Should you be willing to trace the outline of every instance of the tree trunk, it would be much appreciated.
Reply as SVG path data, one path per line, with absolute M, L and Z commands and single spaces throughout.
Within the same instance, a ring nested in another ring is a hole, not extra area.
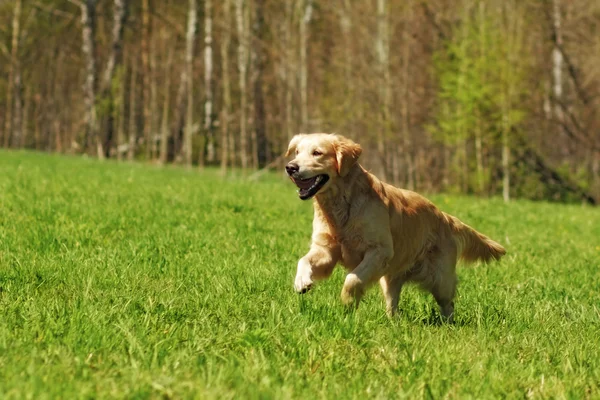
M 21 72 L 19 64 L 19 61 L 16 62 L 14 85 L 14 109 L 13 130 L 12 135 L 13 147 L 17 148 L 21 148 L 23 144 L 22 141 L 22 130 L 23 120 L 22 116 L 23 98 L 22 99 L 23 92 L 21 76 Z
M 125 129 L 125 123 L 126 103 L 127 105 L 126 96 L 126 92 L 125 75 L 126 74 L 122 73 L 119 87 L 119 91 L 118 95 L 119 99 L 119 108 L 117 134 L 116 149 L 117 149 L 116 153 L 118 161 L 122 161 L 123 157 L 121 147 L 124 143 Z
M 381 175 L 383 180 L 389 180 L 389 175 L 386 150 L 387 141 L 390 136 L 390 120 L 389 116 L 390 98 L 389 48 L 387 0 L 377 0 L 377 26 L 376 49 L 378 65 L 377 66 L 377 75 L 381 80 L 379 84 L 379 125 L 377 131 L 377 145 L 381 167 Z
M 407 7 L 405 25 L 402 33 L 403 37 L 403 44 L 404 49 L 403 56 L 403 79 L 404 93 L 402 105 L 402 126 L 403 152 L 407 169 L 406 182 L 407 187 L 410 191 L 415 189 L 415 165 L 411 134 L 410 129 L 411 124 L 410 117 L 410 105 L 412 104 L 410 83 L 411 79 L 410 73 L 411 57 L 411 40 L 409 32 L 409 28 L 412 21 L 412 4 L 408 4 Z M 389 82 L 386 87 L 390 86 Z M 389 68 L 388 73 L 389 76 Z
M 184 136 L 183 153 L 185 166 L 190 167 L 192 166 L 192 141 L 194 125 L 193 124 L 193 71 L 194 49 L 194 45 L 196 33 L 197 15 L 197 4 L 196 0 L 189 0 L 188 24 L 186 38 L 186 65 L 187 99 L 186 126 Z
M 560 0 L 553 0 L 552 4 L 553 8 L 552 13 L 553 23 L 554 45 L 552 52 L 552 65 L 554 108 L 554 112 L 557 123 L 558 134 L 562 137 L 564 136 L 563 122 L 564 120 L 563 112 L 560 104 L 563 96 L 563 80 L 562 76 L 563 60 L 563 55 L 561 50 L 562 44 L 561 15 L 560 8 Z M 562 148 L 564 155 L 568 155 L 568 146 L 562 146 Z
M 484 193 L 484 178 L 483 155 L 482 146 L 483 148 L 483 138 L 482 140 L 483 132 L 482 123 L 484 116 L 482 115 L 481 106 L 478 107 L 476 116 L 477 120 L 475 132 L 476 171 L 477 181 L 477 189 L 479 194 Z M 480 62 L 484 62 L 487 57 L 485 50 L 486 50 L 485 43 L 485 15 L 484 10 L 485 4 L 483 1 L 479 3 L 479 54 Z
M 153 34 L 149 41 L 150 45 L 149 51 L 150 63 L 150 113 L 151 117 L 150 122 L 150 143 L 148 144 L 150 148 L 150 160 L 155 161 L 158 156 L 157 139 L 159 118 L 158 97 L 158 86 L 157 57 L 156 42 L 158 36 Z
M 291 140 L 294 134 L 292 108 L 292 97 L 295 86 L 295 78 L 296 70 L 294 60 L 294 55 L 291 34 L 294 17 L 293 0 L 286 0 L 286 18 L 284 24 L 285 33 L 284 34 L 285 58 L 284 68 L 285 100 L 285 129 L 287 138 L 287 142 Z M 286 151 L 288 143 L 284 143 L 285 147 L 281 150 Z
M 298 4 L 303 7 L 302 17 L 300 21 L 299 31 L 300 37 L 300 86 L 301 108 L 301 128 L 302 132 L 308 132 L 308 100 L 307 85 L 308 73 L 307 58 L 308 36 L 308 30 L 312 15 L 312 0 L 304 0 L 298 3 Z
M 103 143 L 104 156 L 108 158 L 112 147 L 113 147 L 115 115 L 115 94 L 112 87 L 115 71 L 120 67 L 122 58 L 122 49 L 123 29 L 125 24 L 127 0 L 114 0 L 113 16 L 112 39 L 111 50 L 104 74 L 102 84 L 102 97 L 108 101 L 108 110 L 105 119 L 105 129 Z M 120 81 L 120 85 L 124 84 Z
M 138 61 L 134 54 L 131 61 L 131 79 L 130 83 L 129 114 L 129 136 L 128 134 L 129 140 L 128 153 L 127 157 L 129 161 L 133 161 L 135 154 L 137 142 L 137 124 L 136 120 L 137 116 L 136 101 L 137 75 Z
M 238 58 L 239 80 L 241 102 L 240 109 L 240 152 L 241 166 L 245 171 L 248 167 L 248 143 L 246 114 L 247 112 L 247 99 L 246 80 L 247 60 L 248 62 L 247 28 L 244 22 L 244 0 L 236 0 L 236 15 L 238 38 Z
M 212 44 L 212 0 L 205 0 L 204 7 L 204 83 L 205 87 L 204 120 L 204 131 L 206 142 L 207 161 L 212 164 L 215 160 L 215 146 L 212 128 L 212 117 L 213 101 L 212 78 L 213 63 Z M 200 160 L 199 164 L 202 168 L 204 164 L 204 148 L 200 149 Z
M 11 136 L 14 136 L 13 114 L 13 110 L 15 106 L 12 94 L 21 88 L 16 86 L 17 80 L 20 86 L 20 67 L 18 59 L 18 49 L 20 41 L 20 21 L 22 10 L 22 0 L 16 0 L 14 7 L 12 25 L 12 37 L 10 58 L 8 68 L 9 68 L 7 86 L 6 108 L 4 134 L 4 147 L 8 147 L 10 144 L 10 140 Z M 16 98 L 18 96 L 14 93 Z
M 21 139 L 19 145 L 21 147 L 27 147 L 28 143 L 29 129 L 29 118 L 31 107 L 31 87 L 27 87 L 24 94 L 23 105 L 21 134 Z
M 340 9 L 340 25 L 343 37 L 344 79 L 345 88 L 344 89 L 344 111 L 345 115 L 351 115 L 351 111 L 354 89 L 354 84 L 352 80 L 352 39 L 351 35 L 352 27 L 352 6 L 350 0 L 341 0 Z M 353 123 L 347 123 L 345 126 L 345 132 L 348 136 L 353 137 Z
M 225 26 L 221 43 L 222 81 L 223 99 L 223 104 L 221 114 L 221 173 L 223 176 L 226 174 L 228 162 L 234 153 L 234 146 L 233 139 L 229 129 L 229 122 L 231 106 L 231 96 L 229 70 L 229 49 L 231 37 L 230 25 L 231 21 L 231 0 L 224 0 L 224 21 L 223 26 Z
M 264 34 L 264 0 L 255 0 L 255 16 L 253 28 L 254 34 L 253 33 L 254 43 L 253 50 L 255 55 L 254 72 L 254 125 L 256 140 L 256 163 L 255 167 L 262 168 L 267 164 L 268 152 L 268 148 L 266 128 L 266 116 L 264 96 L 263 92 L 264 82 L 264 71 L 268 62 L 264 46 L 265 35 Z
M 144 149 L 145 147 L 146 160 L 151 159 L 151 127 L 152 129 L 151 122 L 152 117 L 151 110 L 150 87 L 151 73 L 149 61 L 150 22 L 149 0 L 142 0 L 142 11 L 141 20 L 142 24 L 141 41 L 142 81 L 143 81 L 142 88 L 143 125 Z
M 159 157 L 161 164 L 166 164 L 168 160 L 169 132 L 169 119 L 171 83 L 171 69 L 173 58 L 173 47 L 169 46 L 167 57 L 167 63 L 165 67 L 165 72 L 166 80 L 164 88 L 164 98 L 161 125 L 161 135 Z
M 82 148 L 88 149 L 95 144 L 98 146 L 96 108 L 95 109 L 96 97 L 96 93 L 95 89 L 96 77 L 95 42 L 95 14 L 96 0 L 85 0 L 81 2 L 81 10 L 82 32 L 83 39 L 82 50 L 85 57 L 85 63 L 86 69 L 84 89 L 85 119 L 86 129 Z
M 507 128 L 508 123 L 504 121 L 508 118 L 505 114 L 503 117 L 502 148 L 502 160 L 503 182 L 503 198 L 505 202 L 510 202 L 510 154 L 509 141 L 508 136 L 509 132 Z

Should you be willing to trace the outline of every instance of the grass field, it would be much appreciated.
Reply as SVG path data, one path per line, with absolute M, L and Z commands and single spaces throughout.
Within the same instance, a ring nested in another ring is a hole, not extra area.
M 402 293 L 400 317 L 388 320 L 379 288 L 372 288 L 356 313 L 345 313 L 338 298 L 344 276 L 341 269 L 306 296 L 295 295 L 292 286 L 297 260 L 307 250 L 311 231 L 311 203 L 298 200 L 293 186 L 278 175 L 268 175 L 253 183 L 239 178 L 220 179 L 216 171 L 203 172 L 26 153 L 0 152 L 0 398 L 279 398 L 600 398 L 600 210 L 578 206 L 516 201 L 507 206 L 500 201 L 438 195 L 431 198 L 441 207 L 507 246 L 508 254 L 501 263 L 460 268 L 455 325 L 441 325 L 432 298 L 411 286 Z

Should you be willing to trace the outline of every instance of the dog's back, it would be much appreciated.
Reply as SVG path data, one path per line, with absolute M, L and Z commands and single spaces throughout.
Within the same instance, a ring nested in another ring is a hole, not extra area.
M 457 218 L 441 211 L 429 200 L 415 192 L 398 188 L 382 182 L 384 190 L 380 191 L 386 197 L 385 201 L 390 209 L 390 226 L 394 244 L 395 256 L 389 266 L 399 272 L 413 268 L 416 264 L 421 264 L 429 258 L 435 258 L 442 252 L 450 263 L 452 258 L 454 263 L 460 259 L 467 262 L 499 260 L 505 253 L 505 249 L 498 243 L 465 224 Z

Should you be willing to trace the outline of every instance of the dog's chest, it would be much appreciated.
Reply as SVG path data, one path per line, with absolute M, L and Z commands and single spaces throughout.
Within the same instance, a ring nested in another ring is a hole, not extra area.
M 353 269 L 361 262 L 368 247 L 364 237 L 364 232 L 362 232 L 354 226 L 346 226 L 345 229 L 340 229 L 335 231 L 335 238 L 341 247 L 342 263 L 347 269 Z
M 363 199 L 358 198 L 353 203 L 347 202 L 342 202 L 335 204 L 328 204 L 318 210 L 319 216 L 323 218 L 323 222 L 328 226 L 328 230 L 332 235 L 334 239 L 341 247 L 342 259 L 342 264 L 349 269 L 354 269 L 362 260 L 369 244 L 365 240 L 367 235 L 364 231 L 364 224 L 360 224 Z

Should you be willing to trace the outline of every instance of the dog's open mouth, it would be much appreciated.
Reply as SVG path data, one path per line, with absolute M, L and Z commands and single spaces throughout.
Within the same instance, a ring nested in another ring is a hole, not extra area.
M 325 174 L 321 175 L 318 175 L 307 179 L 291 178 L 296 185 L 299 189 L 298 193 L 301 200 L 305 200 L 312 197 L 326 184 L 329 179 L 329 176 Z

